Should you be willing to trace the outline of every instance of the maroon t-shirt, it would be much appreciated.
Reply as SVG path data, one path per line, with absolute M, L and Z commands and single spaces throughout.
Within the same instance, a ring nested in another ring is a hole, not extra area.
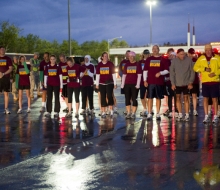
M 62 63 L 64 62 L 60 62 L 59 65 L 61 68 L 63 80 L 63 84 L 67 84 L 67 80 L 68 74 L 66 68 L 68 66 L 66 62 Z
M 3 56 L 5 57 L 0 57 L 0 72 L 4 73 L 8 70 L 11 65 L 12 67 L 12 62 L 10 58 L 7 56 Z M 4 77 L 10 77 L 10 74 L 6 74 L 8 75 L 4 75 Z
M 123 75 L 124 67 L 126 64 L 127 62 L 128 64 L 129 60 L 125 59 L 123 60 L 122 60 L 119 66 L 119 72 L 121 72 Z M 119 73 L 119 74 L 120 74 L 121 73 Z
M 199 84 L 199 76 L 197 72 L 195 72 L 195 78 L 193 84 Z M 195 63 L 197 60 L 197 58 L 193 58 L 192 60 L 194 64 L 195 64 Z
M 67 70 L 68 76 L 67 83 L 67 87 L 75 88 L 76 87 L 80 87 L 80 73 L 85 71 L 86 69 L 86 68 L 81 66 L 81 65 L 75 63 L 72 67 L 67 66 L 66 68 Z
M 142 75 L 140 85 L 144 85 L 143 76 L 144 67 L 146 62 L 146 60 L 140 60 L 139 63 L 142 70 Z
M 128 62 L 124 67 L 123 75 L 124 74 L 126 74 L 125 84 L 135 84 L 136 86 L 137 82 L 138 74 L 142 74 L 142 69 L 140 63 L 137 62 L 133 63 Z
M 82 86 L 92 86 L 94 82 L 93 81 L 93 77 L 90 77 L 87 72 L 82 78 Z M 87 67 L 85 64 L 81 66 L 84 67 L 84 68 L 89 70 L 90 72 L 94 74 L 94 65 L 93 64 L 89 64 Z
M 59 66 L 56 64 L 53 66 L 50 65 L 45 67 L 45 70 L 44 75 L 47 76 L 48 76 L 47 81 L 47 85 L 54 86 L 60 86 L 60 79 L 59 75 L 63 74 L 62 73 L 60 66 Z
M 113 63 L 109 61 L 105 64 L 104 65 L 101 61 L 98 65 L 96 70 L 96 74 L 99 74 L 100 75 L 100 79 L 99 83 L 102 84 L 106 84 L 113 83 L 113 79 L 112 74 L 116 73 L 115 72 L 115 68 Z
M 147 83 L 149 84 L 164 85 L 164 76 L 161 75 L 160 77 L 156 78 L 155 75 L 159 72 L 166 70 L 169 70 L 169 68 L 167 68 L 166 60 L 162 57 L 161 56 L 157 57 L 152 56 L 148 58 L 147 57 L 146 63 L 144 69 L 144 71 L 148 71 L 147 78 Z
M 25 70 L 24 66 L 19 64 L 17 67 L 16 75 L 17 74 L 19 74 L 19 86 L 30 86 L 30 78 L 29 80 L 30 73 L 27 73 Z M 30 72 L 30 65 L 27 65 L 27 66 Z

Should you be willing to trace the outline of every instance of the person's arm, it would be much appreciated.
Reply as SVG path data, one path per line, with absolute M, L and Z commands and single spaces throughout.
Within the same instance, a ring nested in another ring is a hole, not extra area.
M 96 74 L 96 87 L 97 89 L 99 85 L 100 75 L 101 74 Z
M 146 71 L 143 72 L 143 81 L 147 81 L 148 73 L 147 69 Z
M 123 89 L 125 84 L 126 76 L 126 74 L 124 74 L 122 75 L 122 79 L 121 88 Z
M 60 89 L 64 88 L 63 87 L 63 83 L 62 74 L 59 75 L 60 83 Z
M 138 74 L 137 82 L 135 87 L 138 89 L 140 88 L 140 85 L 142 74 Z
M 189 84 L 193 84 L 193 83 L 195 79 L 195 73 L 193 69 L 194 65 L 193 61 L 191 61 L 190 66 L 190 75 Z
M 202 63 L 203 60 L 206 59 L 204 56 L 201 56 L 196 62 L 193 67 L 193 70 L 198 73 L 206 72 L 206 67 L 203 66 Z
M 116 77 L 116 73 L 114 73 L 112 74 L 114 85 L 115 87 L 117 84 Z

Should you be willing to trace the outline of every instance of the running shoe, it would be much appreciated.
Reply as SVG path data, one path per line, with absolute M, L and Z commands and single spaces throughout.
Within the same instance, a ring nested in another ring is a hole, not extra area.
M 82 115 L 86 115 L 87 111 L 85 110 L 84 110 L 79 114 Z
M 136 117 L 135 113 L 132 113 L 131 115 L 131 119 L 135 119 Z
M 49 112 L 45 112 L 44 117 L 49 118 L 51 117 L 51 114 Z
M 101 118 L 106 118 L 106 113 L 104 111 L 101 115 Z
M 17 112 L 17 114 L 21 114 L 22 113 L 22 109 L 19 109 Z
M 193 113 L 194 116 L 198 116 L 198 114 L 197 110 L 194 110 Z
M 68 112 L 65 116 L 65 118 L 71 118 L 72 117 L 72 113 L 70 112 Z
M 214 124 L 218 123 L 219 119 L 217 115 L 214 115 L 214 117 L 212 123 L 216 123 Z
M 45 107 L 41 107 L 40 113 L 41 112 L 42 113 L 46 111 L 46 108 Z
M 186 114 L 184 120 L 185 121 L 189 121 L 189 114 Z
M 157 114 L 156 116 L 156 120 L 159 121 L 161 120 L 161 118 L 160 114 Z
M 131 118 L 131 114 L 129 113 L 127 113 L 125 117 L 126 119 L 130 119 Z
M 148 113 L 146 110 L 144 110 L 140 112 L 140 116 L 143 117 L 147 117 Z
M 164 116 L 168 116 L 170 112 L 169 109 L 167 111 L 163 113 Z
M 57 112 L 54 113 L 54 118 L 58 118 L 59 117 L 59 113 Z
M 4 111 L 4 114 L 10 114 L 11 113 L 7 107 Z
M 182 114 L 178 114 L 177 121 L 179 121 L 183 120 L 183 118 Z
M 63 112 L 67 112 L 68 114 L 69 109 L 68 111 L 68 107 L 67 106 L 64 110 L 63 108 Z
M 127 111 L 123 111 L 124 115 L 127 115 Z
M 173 116 L 172 112 L 169 112 L 168 118 L 172 118 Z
M 115 115 L 116 114 L 118 113 L 117 107 L 114 107 L 114 111 L 113 109 Z
M 75 113 L 75 118 L 78 118 L 79 116 L 79 114 L 77 113 Z
M 149 113 L 147 116 L 147 120 L 150 121 L 152 120 L 152 114 Z
M 179 117 L 179 113 L 177 112 L 175 112 L 175 118 L 178 118 Z
M 27 110 L 27 113 L 30 113 L 31 111 L 31 109 L 29 107 Z
M 207 123 L 210 122 L 210 117 L 207 115 L 205 115 L 205 117 L 203 121 L 203 123 Z

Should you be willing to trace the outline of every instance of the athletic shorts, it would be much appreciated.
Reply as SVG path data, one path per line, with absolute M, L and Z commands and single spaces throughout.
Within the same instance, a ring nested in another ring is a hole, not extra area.
M 162 99 L 164 98 L 163 93 L 163 87 L 164 89 L 163 85 L 160 85 L 150 84 L 149 83 L 148 88 L 147 98 L 151 99 L 155 98 L 158 99 Z
M 164 95 L 167 96 L 174 96 L 174 92 L 171 87 L 173 86 L 170 85 L 165 85 L 164 88 Z
M 205 97 L 215 98 L 219 97 L 219 83 L 209 84 L 204 84 L 203 82 L 202 87 L 202 96 Z
M 66 98 L 68 97 L 67 92 L 67 84 L 64 84 L 62 90 L 62 96 Z
M 190 93 L 190 89 L 189 91 L 188 86 L 183 86 L 179 87 L 176 87 L 175 92 L 177 94 L 182 94 L 183 92 L 183 95 L 189 95 Z
M 140 99 L 144 99 L 145 95 L 147 92 L 147 87 L 143 86 L 145 85 L 140 85 Z
M 19 85 L 18 88 L 20 90 L 30 90 L 30 85 Z
M 198 94 L 200 90 L 200 85 L 198 84 L 193 84 L 193 87 L 190 91 L 191 94 Z
M 10 82 L 10 78 L 8 77 L 4 77 L 0 79 L 0 92 L 4 92 L 2 91 L 6 92 L 10 92 L 10 84 L 11 86 Z

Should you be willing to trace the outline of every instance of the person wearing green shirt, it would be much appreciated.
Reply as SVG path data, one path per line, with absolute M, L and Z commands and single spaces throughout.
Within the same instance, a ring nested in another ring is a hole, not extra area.
M 18 91 L 16 87 L 16 85 L 15 78 L 18 64 L 18 60 L 17 56 L 13 56 L 13 62 L 12 60 L 13 65 L 13 69 L 11 73 L 11 77 L 12 91 L 13 98 L 16 102 L 18 99 Z

